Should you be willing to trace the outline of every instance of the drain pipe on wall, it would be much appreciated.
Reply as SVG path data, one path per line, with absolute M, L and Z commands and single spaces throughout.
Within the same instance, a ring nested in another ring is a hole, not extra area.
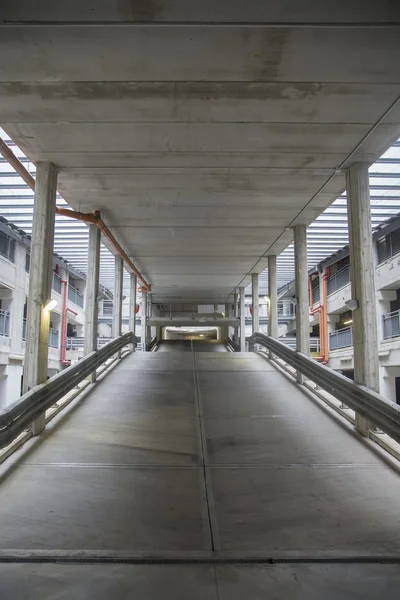
M 94 224 L 100 229 L 102 233 L 111 243 L 119 256 L 121 256 L 130 269 L 143 283 L 142 290 L 146 293 L 151 291 L 151 284 L 149 284 L 120 245 L 114 236 L 101 218 L 98 211 L 93 214 L 89 213 L 82 213 L 67 209 L 56 207 L 56 214 Z M 15 170 L 33 191 L 35 188 L 35 180 L 18 158 L 7 145 L 1 137 L 0 140 L 0 153 Z

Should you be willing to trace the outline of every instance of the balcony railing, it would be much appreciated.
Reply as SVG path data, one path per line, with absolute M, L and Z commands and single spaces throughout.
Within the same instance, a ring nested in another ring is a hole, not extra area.
M 59 331 L 52 328 L 50 328 L 49 333 L 49 337 L 48 346 L 52 348 L 58 348 L 59 344 Z
M 352 327 L 348 327 L 336 331 L 329 334 L 329 349 L 334 350 L 353 346 L 353 331 Z
M 341 269 L 329 278 L 327 282 L 327 295 L 333 294 L 333 293 L 346 285 L 350 282 L 350 265 L 347 265 Z
M 56 292 L 60 294 L 61 294 L 62 287 L 61 282 L 61 278 L 54 272 L 53 271 L 52 278 L 52 289 Z
M 66 349 L 69 350 L 79 350 L 84 348 L 84 337 L 68 337 L 67 340 Z M 99 337 L 97 347 L 100 348 L 102 347 L 109 342 L 112 338 L 104 337 Z
M 400 337 L 400 310 L 397 310 L 383 315 L 383 337 L 386 341 L 386 339 L 391 339 L 396 337 Z
M 10 331 L 10 312 L 6 310 L 2 309 L 0 309 L 0 336 L 7 337 L 9 337 Z
M 320 338 L 318 337 L 310 337 L 310 351 L 312 354 L 315 353 L 320 353 Z M 282 337 L 278 340 L 288 346 L 294 350 L 296 350 L 296 337 Z
M 68 288 L 68 299 L 76 305 L 81 308 L 83 308 L 84 304 L 84 296 L 76 289 L 73 286 L 69 285 Z

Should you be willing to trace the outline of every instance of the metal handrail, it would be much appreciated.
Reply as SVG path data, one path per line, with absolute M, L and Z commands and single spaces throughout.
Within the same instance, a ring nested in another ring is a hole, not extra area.
M 330 394 L 368 420 L 398 442 L 400 442 L 400 406 L 390 401 L 366 387 L 358 384 L 328 367 L 301 353 L 295 351 L 277 340 L 260 333 L 254 333 L 249 340 L 249 348 L 253 348 L 256 343 L 266 348 Z
M 156 345 L 158 341 L 157 337 L 155 335 L 146 345 L 146 351 L 149 352 L 153 350 L 153 349 Z
M 0 448 L 4 448 L 26 429 L 29 424 L 35 420 L 56 402 L 62 398 L 78 384 L 99 367 L 108 359 L 128 344 L 136 344 L 136 339 L 131 331 L 113 340 L 98 350 L 91 353 L 73 365 L 60 372 L 45 382 L 31 389 L 12 404 L 0 412 Z
M 226 344 L 228 348 L 231 352 L 239 352 L 240 350 L 240 349 L 239 345 L 234 342 L 232 338 L 228 337 L 226 341 Z

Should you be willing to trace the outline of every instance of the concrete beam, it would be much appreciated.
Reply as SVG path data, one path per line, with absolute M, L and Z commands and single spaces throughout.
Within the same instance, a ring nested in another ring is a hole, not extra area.
M 297 303 L 296 310 L 296 350 L 308 356 L 310 353 L 309 316 L 308 276 L 307 259 L 307 229 L 306 225 L 297 225 L 293 228 L 294 232 L 295 258 L 295 282 Z M 297 373 L 297 379 L 298 383 L 303 383 L 304 377 L 301 373 Z
M 379 369 L 375 282 L 374 252 L 371 221 L 368 164 L 358 163 L 351 166 L 346 172 L 347 194 L 347 203 L 349 230 L 350 268 L 352 298 L 357 300 L 358 308 L 353 311 L 354 376 L 356 382 L 379 392 Z M 369 436 L 370 423 L 360 415 L 356 415 L 356 428 L 362 435 Z
M 245 287 L 240 287 L 239 300 L 239 310 L 240 322 L 239 326 L 240 338 L 240 351 L 244 353 L 246 349 L 245 342 Z
M 252 332 L 253 334 L 259 331 L 259 277 L 258 273 L 253 273 L 252 276 Z
M 57 173 L 53 165 L 48 162 L 37 162 L 31 250 L 27 315 L 26 339 L 23 388 L 25 392 L 48 379 L 48 343 L 50 319 L 50 312 L 44 308 L 51 297 L 52 270 L 57 180 Z M 33 436 L 38 434 L 45 428 L 45 416 L 44 414 L 31 425 Z
M 90 354 L 92 351 L 97 350 L 98 326 L 98 305 L 99 283 L 100 255 L 101 230 L 94 224 L 88 224 L 89 231 L 88 248 L 88 264 L 85 295 L 85 314 L 84 337 L 84 355 Z M 91 383 L 95 381 L 97 373 L 93 372 L 88 378 Z

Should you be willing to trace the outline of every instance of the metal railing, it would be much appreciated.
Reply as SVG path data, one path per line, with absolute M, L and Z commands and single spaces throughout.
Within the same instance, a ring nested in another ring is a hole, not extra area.
M 331 294 L 343 287 L 347 285 L 350 281 L 350 265 L 346 265 L 341 269 L 331 276 L 327 281 L 327 295 Z
M 60 294 L 61 294 L 62 288 L 61 279 L 53 270 L 52 279 L 52 289 L 56 292 Z
M 384 340 L 394 338 L 400 336 L 400 310 L 397 310 L 383 315 L 383 336 Z
M 6 310 L 2 309 L 0 309 L 0 336 L 7 337 L 9 337 L 10 333 L 10 312 Z
M 313 353 L 320 353 L 320 338 L 318 337 L 310 337 L 310 352 Z M 280 341 L 294 350 L 296 349 L 296 337 L 283 337 L 278 339 L 280 340 Z
M 146 351 L 149 352 L 153 351 L 158 341 L 156 336 L 154 336 L 146 345 Z
M 281 342 L 260 333 L 255 333 L 249 340 L 249 348 L 253 349 L 255 344 L 260 345 L 269 350 L 277 357 L 295 369 L 321 388 L 368 420 L 398 442 L 400 442 L 400 406 L 387 400 L 382 396 L 365 387 L 358 384 L 328 367 L 301 353 L 296 352 Z
M 353 330 L 351 326 L 329 333 L 329 350 L 334 350 L 353 346 Z
M 68 287 L 68 299 L 76 305 L 81 308 L 83 308 L 84 304 L 84 297 L 77 289 L 70 285 Z
M 42 384 L 34 387 L 15 402 L 3 410 L 0 414 L 0 448 L 6 447 L 30 425 L 36 419 L 73 389 L 106 361 L 127 345 L 136 343 L 136 339 L 131 332 L 113 340 L 98 350 L 91 353 L 73 365 L 60 372 Z
M 59 346 L 59 331 L 55 329 L 51 328 L 49 330 L 49 335 L 48 346 L 52 348 L 56 348 L 56 350 Z
M 67 340 L 66 346 L 66 350 L 79 350 L 84 348 L 84 337 L 68 337 Z M 97 347 L 100 348 L 102 347 L 109 342 L 113 338 L 109 337 L 99 337 L 98 340 Z
M 389 258 L 393 257 L 400 252 L 400 231 L 399 229 L 384 237 L 385 238 L 377 243 L 378 260 L 378 264 L 380 264 Z

